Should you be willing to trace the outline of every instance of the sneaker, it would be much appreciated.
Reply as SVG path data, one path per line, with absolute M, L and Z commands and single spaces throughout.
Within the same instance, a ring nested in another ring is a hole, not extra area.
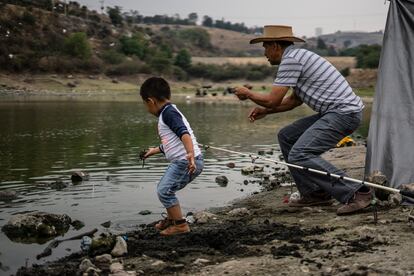
M 330 195 L 326 193 L 312 193 L 312 194 L 295 199 L 295 198 L 291 199 L 288 203 L 289 207 L 300 207 L 319 206 L 325 206 L 332 205 L 333 201 Z
M 158 230 L 161 231 L 165 229 L 171 225 L 172 224 L 170 219 L 168 218 L 167 214 L 163 213 L 160 215 L 164 218 L 163 219 L 157 222 L 154 227 Z
M 173 221 L 171 219 L 172 224 L 162 231 L 159 233 L 163 236 L 168 236 L 186 233 L 190 232 L 190 228 L 188 224 L 185 220 Z
M 358 192 L 355 192 L 354 197 L 346 204 L 337 209 L 337 215 L 345 215 L 354 213 L 359 211 L 369 206 L 370 206 L 372 198 L 372 191 L 366 192 L 365 193 L 356 191 Z

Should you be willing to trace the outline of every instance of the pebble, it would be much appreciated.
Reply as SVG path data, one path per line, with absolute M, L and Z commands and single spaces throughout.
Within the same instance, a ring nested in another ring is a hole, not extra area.
M 115 257 L 120 257 L 126 255 L 128 252 L 127 248 L 127 244 L 125 240 L 121 236 L 117 236 L 116 241 L 116 243 L 112 251 L 111 250 L 111 255 Z
M 244 207 L 242 208 L 237 208 L 232 210 L 228 212 L 229 215 L 234 216 L 242 216 L 249 215 L 250 213 L 248 209 Z
M 152 213 L 151 211 L 147 210 L 143 210 L 138 213 L 141 215 L 148 215 Z
M 198 265 L 200 265 L 210 263 L 210 260 L 201 258 L 196 259 L 193 263 L 193 264 Z

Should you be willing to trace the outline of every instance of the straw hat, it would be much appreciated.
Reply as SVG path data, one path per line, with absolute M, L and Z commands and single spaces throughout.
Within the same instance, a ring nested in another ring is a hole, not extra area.
M 294 36 L 293 35 L 292 27 L 290 26 L 274 25 L 266 25 L 268 26 L 264 26 L 264 32 L 262 36 L 255 38 L 250 41 L 250 44 L 269 41 L 281 41 L 300 42 L 305 42 L 304 40 Z

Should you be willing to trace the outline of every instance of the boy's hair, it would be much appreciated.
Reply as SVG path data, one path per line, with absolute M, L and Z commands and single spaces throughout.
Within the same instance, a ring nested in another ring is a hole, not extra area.
M 169 85 L 167 81 L 162 78 L 158 77 L 151 77 L 144 81 L 144 82 L 141 86 L 140 90 L 140 94 L 143 100 L 147 100 L 151 97 L 155 98 L 160 101 L 165 100 L 169 100 L 171 96 L 170 86 Z

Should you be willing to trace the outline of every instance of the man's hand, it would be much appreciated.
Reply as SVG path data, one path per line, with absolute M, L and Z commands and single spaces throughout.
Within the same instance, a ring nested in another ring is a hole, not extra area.
M 266 108 L 256 107 L 253 109 L 252 109 L 248 117 L 251 122 L 255 122 L 253 121 L 258 120 L 264 118 L 267 114 L 267 110 Z
M 140 158 L 143 159 L 145 159 L 155 154 L 160 153 L 160 151 L 158 147 L 153 147 L 155 148 L 149 148 L 142 157 L 140 153 Z
M 195 172 L 196 168 L 195 160 L 194 155 L 194 153 L 187 153 L 186 158 L 188 162 L 188 168 L 189 174 L 193 174 Z
M 235 90 L 235 95 L 240 99 L 238 100 L 243 100 L 241 101 L 248 99 L 250 94 L 251 94 L 251 92 L 248 88 L 244 87 L 237 87 L 233 90 Z

